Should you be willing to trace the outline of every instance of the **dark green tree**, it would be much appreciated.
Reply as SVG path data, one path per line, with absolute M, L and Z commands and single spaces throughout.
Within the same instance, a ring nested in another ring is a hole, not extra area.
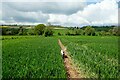
M 69 31 L 64 34 L 66 35 L 70 35 L 70 32 Z
M 112 31 L 113 35 L 118 36 L 120 35 L 120 28 L 118 27 L 114 27 Z
M 62 35 L 59 31 L 58 34 L 60 37 Z
M 23 27 L 21 26 L 19 27 L 19 31 L 18 35 L 23 35 Z
M 34 34 L 34 29 L 30 29 L 27 31 L 27 35 L 34 35 L 35 33 Z
M 35 26 L 34 30 L 36 35 L 42 35 L 44 32 L 46 26 L 43 24 L 37 24 L 39 25 Z
M 100 34 L 101 36 L 105 36 L 106 34 L 106 32 L 105 31 L 101 31 Z
M 88 25 L 85 29 L 85 35 L 93 35 L 94 37 L 95 33 L 95 29 L 89 26 Z
M 75 35 L 83 35 L 83 30 L 81 29 L 75 29 Z
M 108 29 L 110 30 L 108 32 L 111 34 L 109 35 L 113 35 L 112 29 Z
M 46 29 L 45 33 L 45 37 L 49 36 L 53 36 L 53 33 L 52 29 Z

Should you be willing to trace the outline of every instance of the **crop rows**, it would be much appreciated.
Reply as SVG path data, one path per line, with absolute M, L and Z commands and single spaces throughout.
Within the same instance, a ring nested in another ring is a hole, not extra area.
M 116 37 L 91 37 L 85 36 L 79 37 L 79 36 L 77 37 L 61 37 L 61 39 L 65 46 L 67 46 L 67 48 L 71 57 L 73 58 L 75 63 L 77 64 L 75 65 L 78 65 L 80 70 L 86 75 L 88 75 L 85 77 L 90 78 L 88 77 L 93 78 L 118 78 L 119 73 L 118 72 L 118 38 Z
M 57 38 L 49 37 L 48 38 L 42 37 L 36 37 L 32 36 L 34 37 L 21 37 L 20 39 L 16 39 L 10 40 L 12 39 L 4 40 L 2 42 L 2 58 L 3 58 L 2 62 L 3 78 L 66 78 L 66 74 L 62 58 L 60 54 L 60 48 L 57 43 Z
M 32 36 L 1 36 L 0 40 L 7 40 L 20 39 L 27 38 L 34 37 Z

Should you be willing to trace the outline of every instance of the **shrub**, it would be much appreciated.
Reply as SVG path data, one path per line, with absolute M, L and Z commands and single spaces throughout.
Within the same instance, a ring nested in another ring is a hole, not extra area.
M 47 29 L 45 32 L 45 37 L 49 36 L 53 36 L 53 31 L 51 29 Z
M 62 35 L 59 31 L 58 34 L 60 37 Z
M 27 32 L 27 35 L 34 35 L 35 34 L 33 29 L 29 29 Z
M 68 32 L 64 35 L 70 35 L 70 32 Z

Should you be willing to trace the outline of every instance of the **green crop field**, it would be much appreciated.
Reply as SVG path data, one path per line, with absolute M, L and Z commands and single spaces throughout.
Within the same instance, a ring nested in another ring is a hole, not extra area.
M 118 78 L 119 73 L 118 70 L 118 37 L 109 36 L 58 36 L 49 37 L 37 36 L 2 36 L 1 41 L 2 39 L 2 66 L 3 78 L 66 78 L 66 72 L 62 58 L 60 52 L 60 48 L 58 44 L 58 39 L 61 39 L 62 43 L 67 47 L 67 50 L 73 61 L 83 75 L 83 77 L 90 78 Z
M 66 78 L 66 74 L 62 58 L 60 52 L 60 48 L 57 42 L 57 38 L 49 37 L 48 38 L 36 36 L 3 36 L 2 39 L 2 72 L 3 78 Z
M 102 36 L 102 37 L 81 36 L 73 37 L 75 36 L 71 37 L 61 37 L 61 39 L 63 43 L 67 48 L 71 57 L 74 59 L 74 63 L 78 66 L 79 66 L 80 71 L 86 75 L 87 75 L 88 79 L 89 77 L 96 78 L 117 78 L 119 74 L 118 71 L 118 37 L 110 37 L 104 36 L 106 37 Z
M 120 24 L 117 17 L 119 13 L 120 7 L 120 0 L 62 0 L 6 0 L 1 0 L 0 5 L 1 3 L 1 10 L 0 14 L 1 18 L 0 23 L 0 79 L 5 80 L 16 80 L 18 79 L 23 80 L 27 80 L 31 79 L 40 80 L 86 80 L 120 80 L 120 54 L 119 56 L 120 48 Z

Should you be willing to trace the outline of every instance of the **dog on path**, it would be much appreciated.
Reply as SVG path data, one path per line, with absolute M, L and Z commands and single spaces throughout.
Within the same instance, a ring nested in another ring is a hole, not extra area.
M 62 50 L 61 49 L 61 54 L 63 58 L 63 59 L 68 57 L 67 56 L 67 54 L 66 56 L 65 51 L 66 49 Z

